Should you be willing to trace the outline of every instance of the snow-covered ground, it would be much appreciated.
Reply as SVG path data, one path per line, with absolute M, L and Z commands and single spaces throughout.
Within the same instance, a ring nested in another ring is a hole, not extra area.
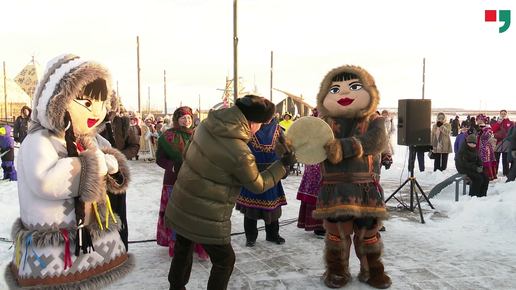
M 425 200 L 421 201 L 425 224 L 420 223 L 419 211 L 408 212 L 393 198 L 387 203 L 391 218 L 385 222 L 386 230 L 382 235 L 385 246 L 383 259 L 386 265 L 386 270 L 393 280 L 392 289 L 516 289 L 511 280 L 516 272 L 516 187 L 516 183 L 505 183 L 505 178 L 501 177 L 496 181 L 491 182 L 486 198 L 473 198 L 461 195 L 459 202 L 454 202 L 454 185 L 448 187 L 430 201 L 436 209 L 431 209 Z M 243 216 L 238 212 L 233 213 L 233 244 L 237 257 L 236 265 L 229 285 L 230 289 L 327 289 L 318 278 L 325 271 L 322 259 L 323 240 L 318 239 L 311 233 L 297 228 L 295 221 L 297 217 L 300 203 L 295 199 L 301 176 L 292 175 L 283 181 L 288 203 L 283 209 L 280 233 L 286 240 L 285 244 L 279 246 L 265 241 L 264 233 L 260 232 L 255 248 L 246 248 L 243 233 Z M 111 285 L 106 289 L 168 289 L 167 275 L 171 259 L 168 255 L 168 249 L 156 245 L 155 238 L 163 170 L 155 164 L 141 161 L 130 161 L 133 180 L 127 195 L 130 246 L 129 251 L 136 257 L 137 265 L 131 274 Z M 18 199 L 16 182 L 0 181 L 0 237 L 10 240 L 11 225 L 19 215 Z M 387 196 L 408 178 L 407 165 L 407 146 L 397 146 L 393 167 L 382 172 L 381 182 Z M 434 185 L 456 173 L 453 161 L 454 155 L 450 153 L 448 167 L 444 172 L 433 172 L 433 160 L 426 158 L 426 172 L 415 172 L 415 177 L 427 194 Z M 196 257 L 188 289 L 205 289 L 211 263 Z M 12 258 L 11 242 L 1 240 L 0 245 L 0 264 L 4 270 Z M 373 289 L 355 279 L 344 289 Z M 356 277 L 359 270 L 358 259 L 352 255 L 350 261 L 351 274 Z M 408 204 L 408 184 L 395 196 Z M 0 289 L 7 288 L 2 274 Z M 262 220 L 257 225 L 264 226 Z

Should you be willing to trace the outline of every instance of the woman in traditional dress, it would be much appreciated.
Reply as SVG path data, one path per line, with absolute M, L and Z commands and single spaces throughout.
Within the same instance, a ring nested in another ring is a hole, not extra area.
M 243 187 L 236 203 L 236 209 L 244 214 L 244 228 L 246 236 L 246 247 L 253 247 L 258 236 L 257 219 L 263 219 L 265 223 L 266 240 L 280 245 L 284 243 L 285 239 L 279 235 L 279 219 L 282 213 L 281 207 L 287 203 L 284 191 L 280 180 L 275 186 L 261 194 L 256 194 Z M 259 171 L 261 172 L 265 170 L 274 162 L 280 159 L 274 149 L 275 139 L 284 133 L 273 117 L 268 124 L 263 124 L 260 129 L 253 135 L 251 140 L 248 144 L 256 159 L 256 163 Z
M 491 141 L 494 135 L 491 127 L 486 125 L 487 123 L 487 118 L 483 114 L 477 115 L 476 121 L 478 126 L 477 141 L 477 150 L 481 159 L 483 163 L 483 172 L 488 176 L 490 181 L 497 179 L 497 164 L 493 145 Z
M 320 164 L 315 164 L 313 165 L 305 165 L 305 171 L 304 171 L 297 195 L 297 200 L 301 200 L 297 226 L 299 228 L 303 228 L 307 231 L 313 231 L 318 238 L 324 238 L 326 231 L 323 226 L 323 220 L 313 218 L 312 213 L 316 208 L 318 193 L 321 179 Z M 313 116 L 318 118 L 318 113 L 316 107 L 313 110 Z
M 147 115 L 141 127 L 140 150 L 138 156 L 148 162 L 149 162 L 155 159 L 156 145 L 156 141 L 159 136 L 154 127 L 152 122 L 153 122 L 152 115 Z
M 167 130 L 158 138 L 157 150 L 156 154 L 157 164 L 161 167 L 165 169 L 161 198 L 159 215 L 157 227 L 157 243 L 162 246 L 169 247 L 169 256 L 174 257 L 175 234 L 169 229 L 164 226 L 164 214 L 168 201 L 182 164 L 182 158 L 183 150 L 193 132 L 193 113 L 190 107 L 184 106 L 176 109 L 173 115 L 173 120 L 174 127 Z M 197 244 L 195 250 L 201 259 L 207 259 L 208 255 L 203 249 L 200 244 Z

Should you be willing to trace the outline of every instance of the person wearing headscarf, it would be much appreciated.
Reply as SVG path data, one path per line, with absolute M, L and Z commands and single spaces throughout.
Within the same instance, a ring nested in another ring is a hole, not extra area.
M 148 162 L 150 162 L 155 159 L 155 154 L 157 145 L 156 141 L 159 136 L 154 126 L 153 121 L 153 115 L 149 114 L 144 119 L 144 121 L 141 127 L 140 146 L 138 156 Z
M 164 226 L 164 214 L 174 185 L 183 161 L 182 156 L 184 148 L 192 134 L 194 129 L 192 121 L 193 113 L 190 107 L 184 106 L 176 109 L 173 115 L 173 127 L 162 133 L 158 140 L 156 156 L 157 164 L 165 170 L 164 175 L 157 229 L 157 241 L 158 245 L 168 247 L 170 256 L 174 257 L 174 247 L 176 240 L 175 232 Z M 201 259 L 206 259 L 209 257 L 199 244 L 196 244 L 195 250 Z
M 490 126 L 487 125 L 487 118 L 483 114 L 479 114 L 476 118 L 476 122 L 478 127 L 477 136 L 477 144 L 476 148 L 483 163 L 483 169 L 484 173 L 488 176 L 490 181 L 497 179 L 497 165 L 494 146 L 491 140 L 493 138 L 494 134 Z
M 14 245 L 13 258 L 6 270 L 5 277 L 10 288 L 59 289 L 100 289 L 129 273 L 134 266 L 134 259 L 127 251 L 120 235 L 121 225 L 120 219 L 111 209 L 107 192 L 118 194 L 126 191 L 130 181 L 130 175 L 126 157 L 96 132 L 96 128 L 104 119 L 107 113 L 119 100 L 109 98 L 111 76 L 107 69 L 95 62 L 83 60 L 76 55 L 64 54 L 49 61 L 44 74 L 37 85 L 33 101 L 33 109 L 29 131 L 18 152 L 18 193 L 20 216 L 13 224 L 11 234 Z
M 316 207 L 319 187 L 321 180 L 320 163 L 311 165 L 305 164 L 303 173 L 296 197 L 300 202 L 300 207 L 298 216 L 297 227 L 306 229 L 304 231 L 313 231 L 316 237 L 323 239 L 325 237 L 326 231 L 323 225 L 323 220 L 313 218 L 312 214 Z M 313 110 L 313 117 L 319 117 L 316 107 Z

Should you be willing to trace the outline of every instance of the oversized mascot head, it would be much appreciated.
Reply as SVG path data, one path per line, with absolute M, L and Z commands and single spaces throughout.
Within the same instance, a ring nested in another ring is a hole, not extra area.
M 42 127 L 51 131 L 58 136 L 64 136 L 66 132 L 71 130 L 76 137 L 93 134 L 97 131 L 93 130 L 106 118 L 106 112 L 117 106 L 118 101 L 116 97 L 109 94 L 110 90 L 110 75 L 107 69 L 96 62 L 83 60 L 72 54 L 64 54 L 49 61 L 45 72 L 36 88 L 33 103 L 33 127 Z
M 321 83 L 319 92 L 317 96 L 317 112 L 324 117 L 341 118 L 362 118 L 371 114 L 375 113 L 380 100 L 379 93 L 376 87 L 374 78 L 365 70 L 361 67 L 350 65 L 345 65 L 331 70 L 325 77 Z

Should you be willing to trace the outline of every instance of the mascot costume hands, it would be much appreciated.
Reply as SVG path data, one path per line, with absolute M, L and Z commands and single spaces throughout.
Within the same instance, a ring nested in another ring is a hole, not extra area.
M 331 70 L 322 81 L 317 98 L 317 110 L 331 127 L 335 138 L 325 145 L 327 159 L 321 163 L 322 182 L 318 197 L 316 209 L 313 213 L 314 218 L 323 219 L 327 232 L 324 255 L 326 269 L 323 278 L 326 287 L 339 288 L 345 286 L 352 279 L 349 270 L 349 260 L 351 244 L 354 244 L 355 252 L 360 261 L 360 272 L 357 279 L 375 288 L 385 289 L 391 285 L 391 280 L 384 272 L 384 266 L 381 260 L 383 245 L 378 231 L 381 226 L 381 221 L 388 217 L 385 206 L 383 190 L 379 184 L 381 165 L 381 155 L 388 142 L 384 118 L 375 113 L 379 102 L 379 95 L 374 79 L 367 71 L 357 66 L 346 65 Z
M 11 236 L 15 244 L 13 258 L 6 270 L 5 277 L 10 288 L 65 289 L 99 289 L 130 272 L 134 265 L 132 256 L 128 255 L 119 234 L 120 226 L 119 218 L 112 211 L 106 192 L 124 193 L 129 183 L 129 171 L 126 158 L 117 150 L 112 148 L 108 141 L 96 133 L 95 129 L 104 119 L 111 107 L 117 105 L 118 99 L 109 99 L 110 85 L 109 71 L 98 63 L 82 60 L 78 56 L 65 54 L 50 61 L 35 91 L 32 118 L 28 135 L 20 147 L 18 155 L 18 187 L 20 215 L 12 227 Z

